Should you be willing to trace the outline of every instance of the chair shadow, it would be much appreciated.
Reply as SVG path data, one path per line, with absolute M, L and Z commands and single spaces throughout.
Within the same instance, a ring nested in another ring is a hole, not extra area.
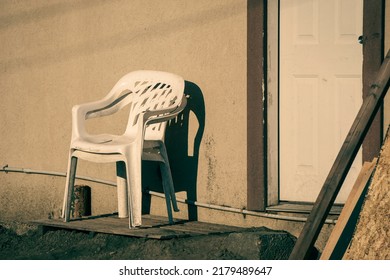
M 177 192 L 186 191 L 188 201 L 197 201 L 197 181 L 198 173 L 199 151 L 205 125 L 205 107 L 204 98 L 201 90 L 196 84 L 189 81 L 185 81 L 185 94 L 188 98 L 186 108 L 174 119 L 169 122 L 166 129 L 165 142 L 167 149 L 175 190 Z M 163 193 L 159 166 L 157 162 L 143 161 L 142 166 L 143 170 L 142 175 L 142 179 L 143 189 Z M 144 191 L 143 196 L 142 207 L 143 214 L 150 214 L 151 195 Z M 198 218 L 197 206 L 192 205 L 188 205 L 188 219 L 195 222 Z

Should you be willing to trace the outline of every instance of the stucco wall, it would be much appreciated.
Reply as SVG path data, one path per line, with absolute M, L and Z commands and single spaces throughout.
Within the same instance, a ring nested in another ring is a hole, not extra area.
M 205 124 L 203 138 L 200 145 L 197 185 L 198 200 L 241 208 L 246 205 L 246 0 L 195 0 L 134 0 L 130 1 L 120 0 L 107 1 L 97 0 L 59 0 L 49 1 L 43 0 L 18 2 L 7 0 L 0 3 L 0 85 L 0 116 L 1 126 L 0 165 L 65 172 L 71 127 L 71 109 L 73 105 L 98 99 L 104 96 L 122 75 L 132 70 L 153 69 L 177 73 L 198 86 L 204 98 Z M 0 220 L 13 219 L 28 220 L 52 215 L 57 216 L 62 206 L 64 178 L 0 172 Z M 94 213 L 116 211 L 115 188 L 89 183 L 93 187 L 92 200 Z M 111 180 L 115 180 L 114 165 L 102 165 L 80 162 L 78 174 Z M 109 119 L 102 121 L 113 132 L 121 132 L 124 121 L 124 115 L 117 120 Z M 162 203 L 152 201 L 153 211 L 165 211 Z M 195 117 L 191 114 L 190 131 L 196 130 L 198 124 Z M 90 127 L 92 131 L 99 130 L 97 123 L 92 121 Z M 208 217 L 200 211 L 199 219 Z

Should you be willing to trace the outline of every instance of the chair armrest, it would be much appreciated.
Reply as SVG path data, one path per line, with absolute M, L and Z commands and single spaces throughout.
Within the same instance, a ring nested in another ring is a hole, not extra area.
M 87 135 L 85 128 L 85 120 L 98 117 L 105 116 L 113 114 L 119 110 L 124 105 L 120 103 L 130 94 L 130 91 L 123 92 L 119 98 L 113 99 L 111 95 L 109 95 L 104 98 L 100 100 L 82 104 L 76 105 L 72 108 L 72 139 L 77 138 L 83 135 Z
M 86 133 L 85 124 L 85 120 L 91 118 L 99 116 L 96 114 L 91 114 L 91 112 L 93 112 L 97 111 L 101 108 L 103 108 L 110 104 L 110 101 L 106 99 L 102 99 L 100 100 L 76 105 L 72 107 L 72 139 L 79 138 L 80 136 L 84 136 L 88 133 Z
M 187 97 L 184 95 L 180 104 L 180 105 L 175 108 L 171 108 L 160 110 L 149 110 L 145 111 L 143 116 L 145 125 L 146 124 L 151 124 L 166 121 L 176 117 L 181 111 L 183 111 L 187 104 Z
M 122 102 L 131 92 L 132 91 L 124 90 L 120 95 L 120 97 L 114 99 L 110 98 L 106 98 L 99 101 L 94 102 L 87 104 L 86 104 L 89 109 L 86 114 L 86 119 L 104 116 L 110 115 L 115 113 L 121 109 L 122 107 L 126 105 L 127 104 Z

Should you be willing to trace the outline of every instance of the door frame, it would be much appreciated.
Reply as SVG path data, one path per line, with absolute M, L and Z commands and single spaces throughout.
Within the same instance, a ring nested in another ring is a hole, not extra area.
M 266 111 L 267 111 L 267 136 L 268 140 L 267 151 L 267 189 L 267 206 L 271 206 L 279 204 L 279 133 L 279 0 L 275 1 L 268 1 L 267 20 L 267 72 L 268 76 L 267 83 L 267 99 L 268 99 Z
M 279 13 L 279 1 L 272 1 L 267 1 L 266 22 L 266 29 L 267 38 L 265 41 L 267 51 L 265 59 L 267 60 L 265 72 L 267 73 L 266 86 L 266 123 L 267 131 L 264 140 L 267 144 L 265 161 L 266 169 L 266 178 L 267 186 L 264 190 L 267 198 L 266 201 L 267 206 L 271 206 L 279 204 L 279 180 L 280 176 L 279 167 Z M 384 18 L 385 0 L 363 0 L 363 71 L 362 75 L 363 85 L 363 98 L 369 95 L 370 86 L 383 60 L 384 48 Z M 370 161 L 379 154 L 380 149 L 383 137 L 383 105 L 369 131 L 363 143 L 363 161 Z

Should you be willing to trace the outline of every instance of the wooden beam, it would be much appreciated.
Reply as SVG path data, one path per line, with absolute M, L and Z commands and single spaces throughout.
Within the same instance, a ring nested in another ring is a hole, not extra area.
M 363 3 L 363 60 L 363 99 L 370 95 L 371 90 L 370 87 L 374 81 L 383 60 L 384 48 L 384 4 L 385 0 L 364 0 Z M 383 138 L 383 109 L 381 105 L 363 143 L 363 161 L 371 162 L 373 158 L 378 156 L 380 151 L 381 145 Z
M 379 70 L 377 77 L 376 82 L 371 85 L 371 94 L 365 98 L 361 107 L 329 173 L 309 216 L 290 256 L 290 259 L 304 259 L 308 257 L 308 253 L 313 246 L 318 236 L 326 218 L 333 204 L 344 181 L 367 132 L 376 114 L 382 103 L 387 91 L 390 74 L 390 50 Z
M 368 187 L 368 183 L 376 166 L 377 158 L 376 158 L 371 162 L 365 162 L 359 174 L 343 208 L 336 224 L 332 231 L 332 232 L 322 253 L 320 259 L 323 260 L 341 260 L 351 240 L 353 233 L 363 201 L 365 195 Z
M 265 77 L 264 46 L 266 46 L 265 39 L 265 29 L 266 1 L 262 0 L 247 0 L 247 210 L 265 211 L 266 201 L 265 177 L 267 173 L 266 168 L 266 153 L 265 120 L 265 115 L 266 101 L 264 97 L 265 93 L 263 88 Z

